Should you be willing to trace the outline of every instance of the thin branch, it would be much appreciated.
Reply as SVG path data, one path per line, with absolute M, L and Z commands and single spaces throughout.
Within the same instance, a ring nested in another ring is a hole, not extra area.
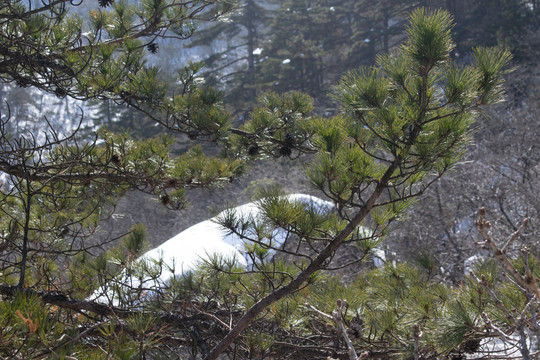
M 344 325 L 342 317 L 342 313 L 343 309 L 347 306 L 347 300 L 337 300 L 337 305 L 336 310 L 333 311 L 331 315 L 324 313 L 308 303 L 304 304 L 307 308 L 315 312 L 320 316 L 324 318 L 333 322 L 336 327 L 335 329 L 343 338 L 346 344 L 347 348 L 347 352 L 350 360 L 358 360 L 358 356 L 350 338 Z

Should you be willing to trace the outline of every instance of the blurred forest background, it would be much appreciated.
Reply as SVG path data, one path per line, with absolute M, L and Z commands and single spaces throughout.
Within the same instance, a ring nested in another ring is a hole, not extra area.
M 473 143 L 460 165 L 430 189 L 409 214 L 409 220 L 399 224 L 383 245 L 389 259 L 406 260 L 420 256 L 428 250 L 442 276 L 458 283 L 463 277 L 464 261 L 479 252 L 473 243 L 477 208 L 483 205 L 495 223 L 493 228 L 505 236 L 515 231 L 525 216 L 533 220 L 524 234 L 525 240 L 533 248 L 539 248 L 540 197 L 536 196 L 540 185 L 539 121 L 540 99 L 540 0 L 535 0 L 379 0 L 241 0 L 236 11 L 216 22 L 206 24 L 187 42 L 159 40 L 150 61 L 166 70 L 175 69 L 189 61 L 202 65 L 199 81 L 223 91 L 225 105 L 238 124 L 243 123 L 263 92 L 298 90 L 315 97 L 316 113 L 333 116 L 338 110 L 329 94 L 337 80 L 350 69 L 374 64 L 377 54 L 391 52 L 403 42 L 408 14 L 417 7 L 442 8 L 452 13 L 456 24 L 452 33 L 456 46 L 453 57 L 461 66 L 471 62 L 471 47 L 483 45 L 504 47 L 513 53 L 516 70 L 507 81 L 508 100 L 482 115 L 476 126 Z M 197 205 L 181 211 L 166 210 L 155 197 L 136 192 L 130 193 L 120 201 L 112 218 L 101 225 L 96 236 L 106 238 L 126 233 L 134 223 L 147 223 L 150 246 L 156 246 L 188 227 L 210 217 L 230 204 L 249 202 L 256 186 L 278 183 L 288 192 L 313 193 L 301 168 L 310 158 L 305 156 L 301 161 L 275 160 L 257 162 L 248 174 L 221 188 L 191 191 L 188 200 Z M 166 130 L 140 113 L 111 101 L 81 103 L 69 98 L 62 99 L 27 88 L 0 84 L 1 111 L 5 113 L 8 103 L 16 133 L 34 133 L 43 126 L 45 117 L 58 132 L 68 132 L 77 122 L 77 114 L 84 113 L 88 137 L 98 128 L 104 126 L 114 130 L 127 129 L 139 138 L 150 137 Z M 176 134 L 177 140 L 174 150 L 179 154 L 188 147 L 188 137 Z M 87 12 L 92 4 L 85 1 L 76 11 Z M 209 154 L 216 151 L 212 144 L 200 143 Z

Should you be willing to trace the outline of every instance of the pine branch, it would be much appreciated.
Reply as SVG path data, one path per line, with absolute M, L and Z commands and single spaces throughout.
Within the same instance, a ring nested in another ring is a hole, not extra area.
M 393 173 L 397 169 L 400 162 L 396 159 L 386 171 L 370 197 L 363 208 L 356 214 L 346 226 L 320 253 L 313 261 L 290 282 L 286 285 L 274 291 L 262 299 L 250 308 L 234 327 L 208 355 L 204 360 L 215 360 L 220 355 L 261 312 L 273 303 L 283 298 L 299 289 L 309 278 L 314 273 L 320 269 L 323 264 L 341 245 L 352 232 L 356 229 L 369 213 L 384 190 Z
M 125 319 L 136 316 L 143 315 L 152 315 L 159 323 L 174 325 L 181 325 L 187 327 L 208 318 L 208 314 L 201 312 L 198 314 L 190 316 L 185 316 L 168 312 L 151 312 L 144 310 L 130 309 L 128 310 L 108 305 L 100 302 L 76 299 L 64 293 L 56 291 L 49 292 L 41 291 L 4 284 L 0 284 L 0 294 L 12 298 L 21 293 L 25 296 L 38 298 L 43 303 L 78 312 L 89 312 L 101 316 L 112 317 L 120 319 Z
M 484 218 L 486 209 L 482 208 L 478 212 L 479 216 L 476 222 L 477 229 L 484 239 L 482 242 L 475 242 L 479 246 L 485 246 L 491 250 L 494 257 L 500 261 L 511 276 L 519 285 L 534 294 L 537 299 L 540 299 L 540 290 L 534 277 L 530 271 L 530 270 L 527 266 L 525 277 L 518 273 L 514 266 L 509 260 L 506 254 L 506 252 L 511 243 L 515 241 L 528 224 L 528 219 L 524 219 L 519 229 L 510 236 L 502 250 L 497 246 L 493 240 L 488 230 L 491 226 L 491 223 Z
M 347 347 L 347 351 L 350 360 L 358 360 L 359 358 L 354 347 L 351 340 L 348 335 L 347 331 L 345 328 L 342 317 L 342 313 L 343 309 L 347 307 L 347 300 L 337 300 L 337 305 L 336 309 L 332 313 L 332 315 L 327 314 L 319 310 L 313 306 L 308 303 L 304 304 L 307 308 L 315 312 L 320 316 L 333 322 L 337 326 L 338 327 L 334 329 L 343 337 Z

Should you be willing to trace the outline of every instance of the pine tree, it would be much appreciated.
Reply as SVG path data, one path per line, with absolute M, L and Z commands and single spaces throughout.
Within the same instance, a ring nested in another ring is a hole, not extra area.
M 377 51 L 385 51 L 396 46 L 403 39 L 401 35 L 407 13 L 415 7 L 416 2 L 407 1 L 378 3 L 374 5 L 368 2 L 344 0 L 330 2 L 319 0 L 315 1 L 267 1 L 262 6 L 246 0 L 239 16 L 231 16 L 232 22 L 219 23 L 214 27 L 202 31 L 198 40 L 192 43 L 192 46 L 206 44 L 224 34 L 235 41 L 223 51 L 210 56 L 205 62 L 210 74 L 221 76 L 230 95 L 230 100 L 244 99 L 245 94 L 253 102 L 255 94 L 270 90 L 278 92 L 294 90 L 302 91 L 314 96 L 320 104 L 328 92 L 330 87 L 343 73 L 360 65 L 373 65 Z M 247 60 L 248 65 L 245 72 L 237 69 L 231 74 L 223 74 L 223 69 Z M 247 56 L 242 52 L 238 55 L 239 45 L 236 41 L 239 37 L 246 40 Z M 262 41 L 256 34 L 266 33 L 266 40 Z
M 294 90 L 302 91 L 314 96 L 324 92 L 323 88 L 326 78 L 326 66 L 325 57 L 338 49 L 335 46 L 339 44 L 332 35 L 340 33 L 340 24 L 335 21 L 335 7 L 328 6 L 324 1 L 307 2 L 303 1 L 286 1 L 280 3 L 269 29 L 272 36 L 262 47 L 261 61 L 258 66 L 259 70 L 257 83 L 264 89 L 280 92 Z
M 363 260 L 418 197 L 458 161 L 469 138 L 469 130 L 480 107 L 499 101 L 503 95 L 502 83 L 511 55 L 505 50 L 476 48 L 475 64 L 461 69 L 450 62 L 452 17 L 446 12 L 418 10 L 411 15 L 407 41 L 396 52 L 379 55 L 376 66 L 350 72 L 335 86 L 334 97 L 342 106 L 341 113 L 329 119 L 313 116 L 313 99 L 302 93 L 265 94 L 245 125 L 232 129 L 227 115 L 218 106 L 222 98 L 219 92 L 198 86 L 195 77 L 201 67 L 192 63 L 178 73 L 181 89 L 172 95 L 159 79 L 159 70 L 143 66 L 144 51 L 154 51 L 153 37 L 172 29 L 181 39 L 192 34 L 194 19 L 211 19 L 221 13 L 220 3 L 210 1 L 172 2 L 144 0 L 137 9 L 120 1 L 99 1 L 103 8 L 90 12 L 90 33 L 83 32 L 83 22 L 50 3 L 33 10 L 20 3 L 10 3 L 0 11 L 2 32 L 11 34 L 1 45 L 2 80 L 24 86 L 32 85 L 63 97 L 110 99 L 124 102 L 171 130 L 223 142 L 229 159 L 209 158 L 197 147 L 174 159 L 169 154 L 170 136 L 136 141 L 128 135 L 99 132 L 99 141 L 83 144 L 75 135 L 64 139 L 51 129 L 44 145 L 29 137 L 14 138 L 2 131 L 0 169 L 11 176 L 11 190 L 0 194 L 2 242 L 1 294 L 8 300 L 1 303 L 2 357 L 140 358 L 181 357 L 178 348 L 213 360 L 229 349 L 234 357 L 259 358 L 273 355 L 274 338 L 291 336 L 308 354 L 311 349 L 321 356 L 333 356 L 295 331 L 285 314 L 293 313 L 297 324 L 307 321 L 299 301 L 324 283 L 324 271 L 343 268 Z M 136 225 L 119 246 L 93 258 L 86 240 L 102 218 L 112 214 L 116 199 L 131 188 L 154 193 L 166 207 L 184 207 L 183 191 L 229 180 L 243 171 L 243 160 L 260 157 L 294 157 L 313 153 L 313 159 L 305 171 L 314 187 L 334 203 L 336 211 L 322 212 L 310 205 L 289 199 L 277 188 L 260 189 L 257 197 L 263 216 L 257 219 L 226 211 L 219 221 L 226 229 L 242 237 L 254 266 L 245 270 L 229 259 L 215 259 L 204 264 L 201 270 L 171 281 L 164 289 L 131 286 L 135 297 L 128 297 L 114 281 L 133 281 L 146 276 L 156 278 L 166 269 L 161 262 L 141 265 L 133 260 L 144 251 L 144 229 Z M 440 289 L 417 274 L 403 278 L 389 267 L 377 282 L 381 298 L 399 300 L 406 293 L 418 295 L 418 289 Z M 392 323 L 394 314 L 388 302 L 382 311 L 389 316 L 371 321 L 379 326 L 381 336 L 391 331 L 406 339 L 406 327 L 420 322 Z M 298 68 L 313 75 L 317 86 L 320 53 L 315 40 L 309 41 L 304 56 L 314 62 Z M 108 284 L 120 295 L 108 303 L 83 300 L 97 287 Z M 409 353 L 419 356 L 420 328 L 415 326 Z M 347 250 L 354 254 L 349 263 L 336 263 L 335 256 Z M 289 234 L 283 247 L 275 245 L 275 230 Z M 324 340 L 340 352 L 342 339 L 335 337 Z M 426 310 L 432 310 L 436 297 L 428 296 Z M 457 302 L 453 312 L 468 320 Z M 410 313 L 417 318 L 419 309 L 408 302 Z M 310 10 L 302 6 L 298 11 L 305 16 Z M 321 331 L 314 321 L 313 334 Z
M 268 219 L 268 226 L 281 228 L 297 236 L 302 245 L 298 246 L 295 272 L 287 272 L 290 280 L 284 280 L 267 294 L 260 294 L 253 305 L 207 358 L 214 359 L 230 345 L 248 325 L 270 306 L 312 283 L 314 275 L 323 269 L 333 268 L 331 260 L 345 244 L 357 244 L 361 251 L 353 263 L 361 260 L 388 230 L 391 223 L 400 217 L 413 201 L 456 163 L 468 141 L 470 128 L 481 106 L 502 100 L 502 77 L 512 56 L 505 50 L 478 48 L 474 50 L 476 64 L 462 69 L 451 63 L 450 54 L 454 46 L 450 36 L 452 21 L 448 12 L 438 11 L 429 14 L 423 9 L 413 11 L 407 31 L 408 40 L 396 53 L 382 54 L 377 59 L 377 66 L 349 72 L 336 86 L 335 96 L 343 108 L 343 113 L 329 120 L 307 116 L 312 107 L 304 94 L 292 93 L 281 96 L 270 94 L 261 99 L 264 106 L 255 110 L 250 121 L 236 133 L 241 135 L 236 144 L 238 151 L 248 148 L 248 154 L 285 155 L 294 157 L 298 152 L 314 152 L 316 156 L 306 171 L 313 185 L 337 205 L 337 213 L 325 218 L 317 217 L 314 211 L 286 201 L 275 192 L 267 191 L 261 194 L 261 206 Z M 262 224 L 233 216 L 223 219 L 223 225 L 263 248 L 272 248 L 272 239 L 262 240 L 268 232 Z M 359 229 L 362 224 L 372 230 L 367 234 Z
M 40 132 L 22 132 L 11 124 L 16 120 L 9 112 L 9 95 L 3 92 L 2 103 L 8 102 L 2 109 L 0 127 L 0 170 L 8 179 L 0 194 L 0 277 L 2 300 L 0 356 L 10 358 L 62 357 L 77 353 L 76 357 L 99 358 L 106 353 L 116 358 L 139 354 L 144 357 L 147 348 L 133 348 L 133 342 L 113 341 L 122 336 L 111 322 L 103 329 L 98 322 L 79 333 L 86 323 L 83 307 L 99 316 L 113 314 L 102 304 L 86 305 L 72 313 L 74 298 L 84 299 L 98 284 L 106 270 L 117 271 L 143 249 L 144 236 L 136 226 L 120 248 L 97 258 L 90 255 L 115 239 L 106 239 L 98 244 L 88 242 L 100 221 L 110 216 L 119 197 L 126 192 L 134 189 L 154 194 L 167 208 L 179 209 L 186 205 L 184 194 L 187 189 L 201 188 L 226 182 L 243 171 L 241 161 L 209 157 L 196 147 L 175 158 L 170 155 L 169 149 L 174 140 L 169 135 L 139 141 L 126 134 L 101 130 L 88 141 L 88 134 L 83 130 L 89 119 L 79 113 L 79 126 L 68 133 L 44 117 Z M 65 1 L 41 2 L 3 1 L 0 13 L 0 82 L 14 85 L 18 88 L 41 89 L 59 98 L 114 101 L 146 114 L 167 127 L 194 137 L 221 138 L 228 127 L 228 115 L 220 107 L 221 96 L 211 89 L 199 87 L 193 79 L 198 68 L 189 65 L 179 70 L 177 78 L 182 90 L 171 89 L 159 77 L 159 69 L 145 65 L 145 53 L 158 50 L 153 44 L 157 37 L 173 37 L 180 40 L 191 36 L 198 23 L 215 19 L 230 8 L 228 1 L 142 1 L 134 5 L 122 0 L 100 1 L 84 18 L 73 13 L 75 4 Z M 98 341 L 111 341 L 106 351 L 70 345 L 94 330 L 101 334 Z M 151 317 L 134 316 L 130 328 L 139 331 L 151 322 Z M 107 266 L 99 273 L 103 260 Z M 144 346 L 140 337 L 136 344 Z M 4 343 L 4 334 L 11 339 Z
M 526 52 L 523 48 L 529 47 L 527 43 L 520 39 L 524 34 L 531 33 L 538 30 L 539 17 L 538 4 L 534 1 L 499 0 L 495 1 L 485 1 L 481 0 L 464 2 L 459 0 L 454 0 L 447 3 L 448 9 L 455 15 L 458 26 L 454 29 L 458 53 L 464 56 L 472 45 L 495 46 L 501 46 L 511 49 L 518 56 L 522 56 Z
M 264 5 L 252 0 L 239 1 L 234 11 L 225 18 L 218 22 L 201 30 L 192 40 L 188 47 L 212 46 L 217 42 L 225 43 L 225 48 L 210 55 L 203 60 L 205 67 L 204 77 L 208 84 L 225 90 L 225 102 L 237 113 L 246 113 L 256 103 L 256 64 L 260 57 L 258 50 L 262 44 L 262 40 L 267 30 L 267 24 L 269 20 L 270 12 Z

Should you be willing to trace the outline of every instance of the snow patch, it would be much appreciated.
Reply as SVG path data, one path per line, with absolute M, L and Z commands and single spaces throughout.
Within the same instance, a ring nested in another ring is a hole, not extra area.
M 119 284 L 128 283 L 130 288 L 148 289 L 148 291 L 165 287 L 173 277 L 182 276 L 195 269 L 200 262 L 217 256 L 226 260 L 234 260 L 237 264 L 247 269 L 253 263 L 245 250 L 244 241 L 237 234 L 232 234 L 217 223 L 217 219 L 226 215 L 231 209 L 224 211 L 215 217 L 192 226 L 173 237 L 156 248 L 149 251 L 136 260 L 136 264 L 146 264 L 150 268 L 162 265 L 162 272 L 153 279 L 147 276 L 129 276 L 124 269 L 115 281 Z M 315 212 L 327 212 L 333 210 L 333 204 L 313 196 L 302 194 L 291 194 L 286 197 L 291 201 L 297 201 L 310 205 Z M 117 306 L 119 302 L 111 286 L 105 286 L 96 290 L 88 299 L 107 303 L 111 302 Z M 261 215 L 261 209 L 252 202 L 232 209 L 238 217 L 251 217 L 256 221 Z M 272 245 L 276 248 L 281 247 L 287 237 L 286 231 L 277 228 L 272 234 Z
M 380 247 L 376 247 L 371 250 L 372 252 L 372 257 L 373 263 L 376 268 L 381 268 L 382 266 L 383 268 L 386 263 L 386 254 L 384 250 Z
M 484 261 L 487 259 L 487 252 L 483 252 L 474 255 L 464 260 L 464 274 L 465 276 L 469 276 L 475 265 Z
M 5 193 L 9 191 L 10 186 L 8 176 L 6 173 L 2 172 L 0 172 L 0 191 Z

